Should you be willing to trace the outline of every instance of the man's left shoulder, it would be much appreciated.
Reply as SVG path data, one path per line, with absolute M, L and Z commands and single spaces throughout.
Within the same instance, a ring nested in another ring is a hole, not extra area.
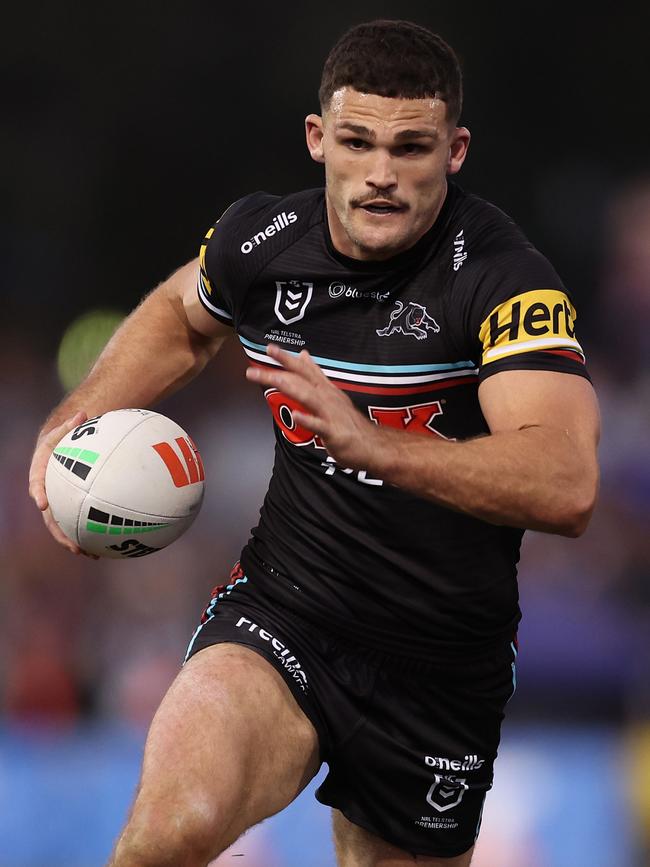
M 546 259 L 541 252 L 534 246 L 523 230 L 507 212 L 491 202 L 475 194 L 459 189 L 455 197 L 451 221 L 451 228 L 456 238 L 463 243 L 467 264 L 486 263 L 503 256 L 512 255 L 534 260 Z

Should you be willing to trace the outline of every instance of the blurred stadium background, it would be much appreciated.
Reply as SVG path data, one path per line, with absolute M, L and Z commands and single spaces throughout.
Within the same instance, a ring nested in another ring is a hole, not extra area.
M 256 189 L 280 193 L 322 183 L 303 146 L 302 118 L 316 107 L 320 69 L 331 42 L 352 23 L 376 17 L 409 18 L 435 28 L 456 47 L 464 64 L 466 92 L 464 119 L 475 137 L 459 182 L 508 211 L 555 264 L 578 304 L 579 330 L 603 412 L 602 490 L 591 528 L 578 542 L 528 533 L 519 570 L 523 616 L 517 694 L 510 703 L 493 793 L 488 798 L 475 867 L 647 867 L 650 859 L 650 188 L 647 103 L 649 7 L 622 2 L 615 9 L 566 4 L 448 4 L 417 2 L 352 2 L 345 10 L 318 4 L 133 3 L 100 7 L 63 0 L 55 4 L 14 5 L 5 17 L 0 55 L 2 102 L 0 275 L 4 308 L 0 329 L 2 450 L 0 454 L 0 867 L 100 867 L 108 856 L 135 787 L 146 725 L 176 670 L 211 587 L 230 568 L 256 519 L 272 460 L 271 419 L 243 377 L 244 363 L 236 346 L 228 347 L 196 383 L 158 407 L 186 427 L 203 451 L 209 485 L 204 509 L 186 537 L 154 557 L 124 563 L 73 558 L 52 543 L 27 495 L 27 468 L 37 428 L 113 326 L 154 285 L 195 254 L 205 230 L 232 200 Z M 329 867 L 333 862 L 328 813 L 311 796 L 312 785 L 289 810 L 254 830 L 217 862 L 255 867 Z

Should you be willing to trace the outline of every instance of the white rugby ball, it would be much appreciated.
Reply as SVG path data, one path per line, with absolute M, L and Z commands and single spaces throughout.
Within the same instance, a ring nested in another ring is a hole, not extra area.
M 54 449 L 47 466 L 45 484 L 52 515 L 63 532 L 85 552 L 108 558 L 128 558 L 145 556 L 165 547 L 180 537 L 194 521 L 200 509 L 204 492 L 204 468 L 199 452 L 189 435 L 175 422 L 162 414 L 142 409 L 119 409 L 88 420 L 63 437 Z

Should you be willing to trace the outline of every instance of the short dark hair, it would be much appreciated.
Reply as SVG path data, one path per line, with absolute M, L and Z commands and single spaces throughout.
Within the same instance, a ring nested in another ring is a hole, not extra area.
M 447 117 L 450 122 L 457 123 L 462 107 L 462 75 L 459 61 L 454 51 L 442 38 L 425 27 L 403 20 L 376 20 L 354 26 L 344 33 L 334 45 L 325 62 L 319 90 L 319 97 L 322 110 L 326 110 L 335 91 L 348 85 L 360 92 L 395 98 L 439 98 L 447 102 Z

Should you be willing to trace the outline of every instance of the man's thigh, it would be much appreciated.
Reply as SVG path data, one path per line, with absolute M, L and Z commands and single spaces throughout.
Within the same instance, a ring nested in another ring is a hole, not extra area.
M 248 828 L 291 803 L 319 768 L 319 746 L 315 729 L 300 708 L 280 674 L 257 651 L 236 644 L 222 643 L 202 649 L 185 664 L 162 702 L 152 722 L 146 743 L 141 779 L 130 822 L 147 835 L 154 830 L 163 834 L 166 822 L 187 826 L 179 832 L 189 838 L 196 832 L 203 839 L 212 832 L 214 854 L 224 849 Z
M 333 830 L 338 867 L 408 867 L 415 864 L 425 867 L 469 867 L 474 846 L 464 854 L 449 858 L 421 856 L 415 856 L 384 841 L 362 828 L 350 822 L 337 810 L 332 810 Z

